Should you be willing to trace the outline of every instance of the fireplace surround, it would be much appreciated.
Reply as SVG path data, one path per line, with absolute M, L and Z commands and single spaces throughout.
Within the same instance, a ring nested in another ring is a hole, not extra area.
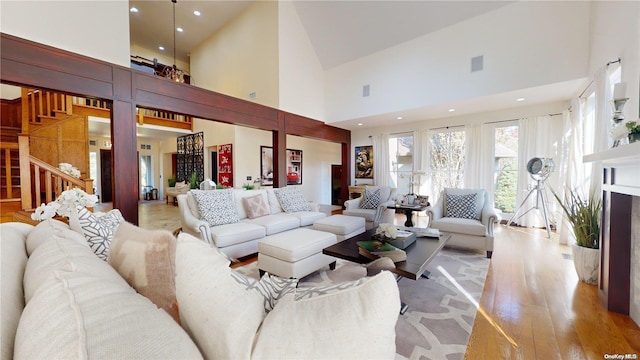
M 603 201 L 603 208 L 601 232 L 600 276 L 598 286 L 598 296 L 601 303 L 609 310 L 630 316 L 636 324 L 640 324 L 640 142 L 635 142 L 600 152 L 584 156 L 583 163 L 591 162 L 602 167 L 603 175 L 602 191 Z

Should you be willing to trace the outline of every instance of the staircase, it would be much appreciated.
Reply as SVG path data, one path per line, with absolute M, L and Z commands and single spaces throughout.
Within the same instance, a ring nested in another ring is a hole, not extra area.
M 88 115 L 110 119 L 111 103 L 103 100 L 68 95 L 44 90 L 23 88 L 19 99 L 1 101 L 2 109 L 0 135 L 0 222 L 15 221 L 30 222 L 30 212 L 42 203 L 47 203 L 55 199 L 62 191 L 72 187 L 80 187 L 90 194 L 94 192 L 92 179 L 78 179 L 61 172 L 57 167 L 60 162 L 69 163 L 78 168 L 84 177 L 88 177 Z M 193 131 L 193 122 L 191 117 L 170 112 L 139 108 L 137 121 L 141 126 L 146 124 Z
M 79 179 L 64 173 L 56 167 L 61 162 L 68 162 L 79 168 L 84 176 L 88 169 L 88 129 L 86 116 L 70 114 L 69 102 L 65 97 L 58 94 L 36 90 L 23 89 L 20 101 L 2 101 L 2 120 L 0 138 L 0 222 L 15 221 L 31 222 L 29 213 L 43 202 L 47 203 L 54 200 L 61 192 L 69 188 L 78 187 L 89 193 L 93 191 L 92 179 Z

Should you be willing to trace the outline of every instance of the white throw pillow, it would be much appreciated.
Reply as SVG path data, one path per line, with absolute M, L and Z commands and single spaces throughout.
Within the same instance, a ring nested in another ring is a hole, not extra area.
M 64 271 L 55 271 L 42 285 L 25 308 L 17 330 L 14 356 L 18 359 L 203 359 L 200 353 L 190 338 L 169 315 L 127 285 L 122 285 L 89 275 Z
M 222 225 L 239 222 L 239 218 L 234 201 L 233 194 L 233 189 L 224 189 L 220 190 L 190 190 L 197 202 L 198 208 L 203 220 L 207 221 L 212 226 Z
M 198 208 L 197 202 L 190 190 L 186 195 L 187 197 L 187 201 L 188 207 L 191 212 L 195 218 L 200 219 L 202 218 Z
M 260 329 L 252 357 L 256 358 L 289 359 L 347 359 L 356 357 L 364 359 L 393 359 L 395 355 L 395 327 L 399 315 L 400 301 L 398 288 L 394 276 L 387 270 L 376 276 L 344 284 L 347 288 L 343 290 L 329 289 L 325 292 L 308 290 L 302 299 L 296 300 L 296 296 L 292 294 L 285 295 L 266 317 Z M 342 346 L 338 347 L 336 339 L 349 339 L 349 341 L 338 341 Z M 296 293 L 305 291 L 300 288 Z
M 286 213 L 292 213 L 302 211 L 311 211 L 311 206 L 305 198 L 302 192 L 299 187 L 286 187 L 282 188 L 273 189 L 276 195 L 280 204 Z
M 52 219 L 48 219 L 37 224 L 33 230 L 27 235 L 26 244 L 27 252 L 29 256 L 34 252 L 36 248 L 49 239 L 54 234 L 64 238 L 71 239 L 79 243 L 84 245 L 88 248 L 89 246 L 80 229 L 75 231 L 71 229 L 68 225 L 58 220 Z
M 216 249 L 189 234 L 181 233 L 178 237 L 176 252 L 176 292 L 182 326 L 196 343 L 206 358 L 213 359 L 250 359 L 255 335 L 265 315 L 263 299 L 260 294 L 235 280 L 229 267 L 230 261 Z
M 108 259 L 110 243 L 117 228 L 121 222 L 125 221 L 122 215 L 118 209 L 114 209 L 106 213 L 93 213 L 84 207 L 78 206 L 77 209 L 79 223 L 83 234 L 89 245 L 96 255 L 104 261 Z
M 80 272 L 94 276 L 99 277 L 104 281 L 108 280 L 119 283 L 122 286 L 128 286 L 126 282 L 113 268 L 103 261 L 101 261 L 85 243 L 81 244 L 74 240 L 62 237 L 55 234 L 51 234 L 44 243 L 34 250 L 26 266 L 23 280 L 25 301 L 29 302 L 33 295 L 46 279 L 50 277 L 52 272 L 56 270 L 63 270 Z

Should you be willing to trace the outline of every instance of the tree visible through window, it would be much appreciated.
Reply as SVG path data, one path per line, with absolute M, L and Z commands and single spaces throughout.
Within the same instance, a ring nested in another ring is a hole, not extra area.
M 502 211 L 502 213 L 511 213 L 515 212 L 516 202 L 518 171 L 518 132 L 519 128 L 516 124 L 511 126 L 506 126 L 496 127 L 494 133 L 494 182 L 495 186 L 494 207 Z
M 464 153 L 465 135 L 465 130 L 460 130 L 448 129 L 433 133 L 430 139 L 431 150 L 430 153 L 431 157 L 430 159 L 432 192 L 437 195 L 446 187 L 460 188 L 464 186 L 464 175 L 465 157 Z

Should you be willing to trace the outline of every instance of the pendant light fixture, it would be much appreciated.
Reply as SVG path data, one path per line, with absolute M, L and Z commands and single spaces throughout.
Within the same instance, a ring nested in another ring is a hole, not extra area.
M 173 26 L 172 30 L 173 34 L 173 66 L 165 67 L 163 72 L 164 76 L 176 82 L 184 83 L 184 72 L 176 67 L 176 11 L 175 7 L 176 7 L 177 0 L 171 0 L 173 8 Z

